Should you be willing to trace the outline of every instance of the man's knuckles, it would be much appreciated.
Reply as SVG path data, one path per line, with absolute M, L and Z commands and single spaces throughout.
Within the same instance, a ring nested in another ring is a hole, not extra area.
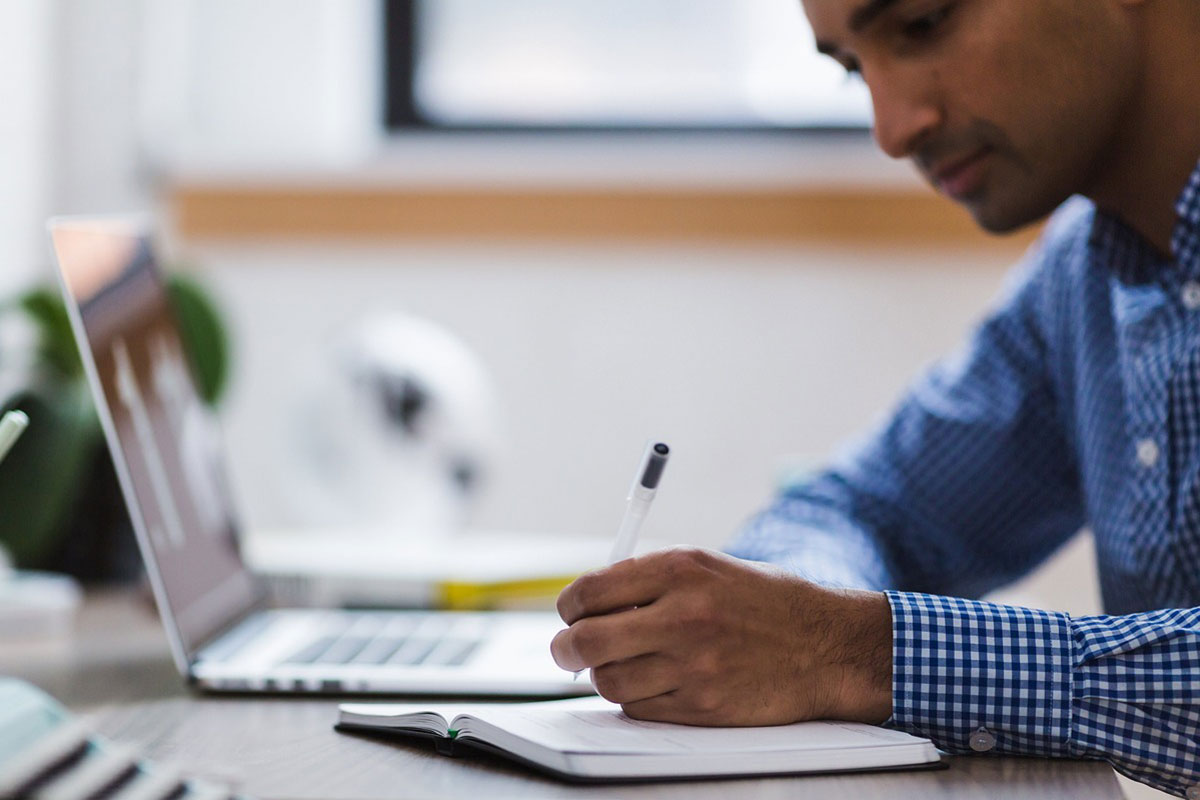
M 644 677 L 636 670 L 625 665 L 613 664 L 592 669 L 592 683 L 600 695 L 611 702 L 618 703 L 625 703 L 640 699 L 639 690 Z
M 725 661 L 719 653 L 714 650 L 702 650 L 690 662 L 688 666 L 689 682 L 698 685 L 709 685 L 721 681 L 725 676 Z
M 725 622 L 726 610 L 724 601 L 713 593 L 705 591 L 690 591 L 678 595 L 671 604 L 669 612 L 674 628 L 690 641 L 696 643 L 707 643 Z
M 603 577 L 596 572 L 589 572 L 580 576 L 561 592 L 556 602 L 556 607 L 560 617 L 569 625 L 585 617 L 598 613 L 605 582 Z
M 552 651 L 558 664 L 567 669 L 579 669 L 599 666 L 629 655 L 618 651 L 624 638 L 610 630 L 608 625 L 599 625 L 585 618 L 556 635 L 552 643 Z
M 711 551 L 701 548 L 686 546 L 677 546 L 661 551 L 654 555 L 659 563 L 656 565 L 666 577 L 672 580 L 684 580 L 693 579 L 706 572 L 711 570 L 717 558 L 716 554 Z

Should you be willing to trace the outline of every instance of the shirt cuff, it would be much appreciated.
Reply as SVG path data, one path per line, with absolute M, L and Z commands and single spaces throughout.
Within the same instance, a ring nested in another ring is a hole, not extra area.
M 914 593 L 888 591 L 893 621 L 893 715 L 889 725 L 930 739 L 939 747 L 951 753 L 994 752 L 1048 756 L 1071 756 L 1072 706 L 1073 639 L 1070 619 L 1067 614 L 968 600 Z

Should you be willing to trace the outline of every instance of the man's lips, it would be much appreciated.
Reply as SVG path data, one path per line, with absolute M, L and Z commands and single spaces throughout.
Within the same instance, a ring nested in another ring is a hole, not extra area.
M 985 174 L 987 157 L 992 153 L 991 149 L 985 146 L 963 157 L 944 162 L 931 171 L 932 178 L 937 187 L 945 194 L 956 199 L 962 199 L 976 192 L 981 186 Z

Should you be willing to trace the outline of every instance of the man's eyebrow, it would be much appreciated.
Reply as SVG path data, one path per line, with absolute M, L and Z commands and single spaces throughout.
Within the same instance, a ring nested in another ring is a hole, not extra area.
M 852 32 L 859 33 L 867 27 L 898 0 L 869 0 L 850 14 L 848 26 Z
M 848 26 L 853 33 L 860 33 L 899 0 L 866 0 L 868 1 L 853 11 L 849 17 Z M 835 57 L 840 50 L 838 46 L 828 41 L 817 39 L 816 44 L 816 50 L 823 55 Z

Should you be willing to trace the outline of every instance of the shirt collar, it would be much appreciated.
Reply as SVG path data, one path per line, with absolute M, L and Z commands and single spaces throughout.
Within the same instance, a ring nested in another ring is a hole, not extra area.
M 1191 174 L 1175 205 L 1177 220 L 1171 240 L 1172 255 L 1175 261 L 1181 265 L 1187 273 L 1194 276 L 1200 273 L 1200 163 Z
M 1176 221 L 1171 240 L 1171 256 L 1169 260 L 1160 256 L 1144 237 L 1113 214 L 1097 209 L 1093 221 L 1089 242 L 1094 255 L 1109 268 L 1121 283 L 1142 284 L 1154 280 L 1163 271 L 1169 269 L 1181 277 L 1200 278 L 1200 162 L 1197 163 L 1175 203 Z

